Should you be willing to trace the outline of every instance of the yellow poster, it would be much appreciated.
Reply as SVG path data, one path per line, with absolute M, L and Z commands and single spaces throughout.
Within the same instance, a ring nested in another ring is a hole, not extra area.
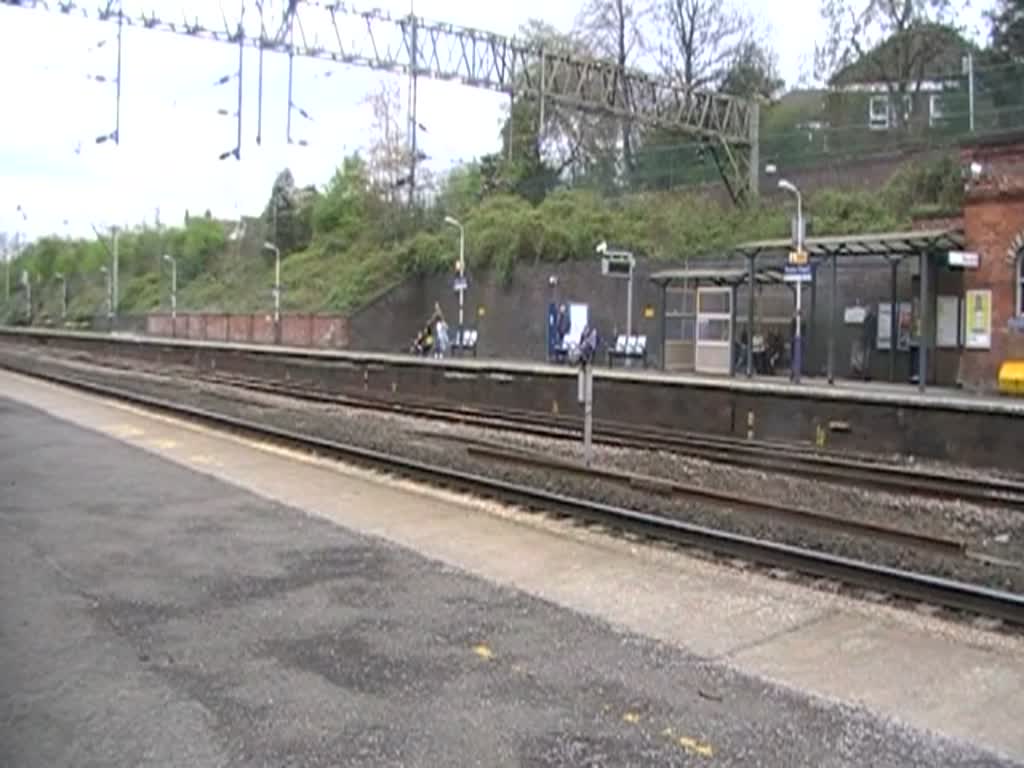
M 965 347 L 973 349 L 987 349 L 991 348 L 992 310 L 991 299 L 992 295 L 990 290 L 968 290 L 966 294 L 964 311 L 965 333 Z

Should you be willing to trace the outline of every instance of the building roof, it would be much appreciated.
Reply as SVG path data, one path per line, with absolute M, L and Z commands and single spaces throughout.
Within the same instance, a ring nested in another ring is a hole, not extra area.
M 919 60 L 921 65 L 907 75 L 915 80 L 941 80 L 960 76 L 963 54 L 976 48 L 955 29 L 945 25 L 928 23 L 914 26 L 900 34 L 890 36 L 858 59 L 839 69 L 828 82 L 831 87 L 840 88 L 871 83 L 887 82 L 907 68 L 900 62 L 912 60 Z
M 803 245 L 811 257 L 850 256 L 869 256 L 904 257 L 917 255 L 923 252 L 962 249 L 965 245 L 964 232 L 958 229 L 933 229 L 858 235 L 843 235 L 808 238 Z M 733 253 L 742 256 L 781 255 L 786 254 L 793 249 L 792 239 L 787 238 L 744 243 L 735 247 Z

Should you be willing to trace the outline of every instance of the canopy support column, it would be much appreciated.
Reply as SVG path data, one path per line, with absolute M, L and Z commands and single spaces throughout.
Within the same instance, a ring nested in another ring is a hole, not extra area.
M 898 340 L 898 306 L 897 301 L 898 281 L 898 261 L 894 259 L 891 262 L 891 290 L 890 313 L 890 343 L 889 378 L 890 382 L 895 382 L 896 374 L 896 356 Z
M 747 378 L 752 378 L 753 374 L 753 346 L 755 303 L 755 262 L 756 256 L 752 254 L 748 258 L 748 283 L 749 287 L 747 321 L 746 369 L 746 374 Z
M 831 263 L 831 309 L 829 315 L 829 327 L 827 373 L 829 385 L 834 384 L 835 374 L 835 347 L 836 317 L 839 303 L 837 286 L 838 282 L 837 276 L 838 262 L 837 254 L 833 252 L 830 257 Z

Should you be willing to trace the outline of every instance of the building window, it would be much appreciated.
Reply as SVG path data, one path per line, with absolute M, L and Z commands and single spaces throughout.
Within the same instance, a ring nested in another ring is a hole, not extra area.
M 665 333 L 666 341 L 688 342 L 692 344 L 695 340 L 696 310 L 696 291 L 691 287 L 673 288 L 666 290 L 666 316 Z
M 870 97 L 869 106 L 869 125 L 872 130 L 888 130 L 890 122 L 889 97 L 886 95 L 876 95 Z
M 946 121 L 946 113 L 943 96 L 939 94 L 932 94 L 929 98 L 929 127 L 942 127 Z

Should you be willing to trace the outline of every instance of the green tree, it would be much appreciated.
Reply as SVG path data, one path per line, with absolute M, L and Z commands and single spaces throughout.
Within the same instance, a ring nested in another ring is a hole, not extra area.
M 350 242 L 356 239 L 363 231 L 372 207 L 372 191 L 366 163 L 357 152 L 345 158 L 328 184 L 322 196 L 314 203 L 312 216 L 313 230 L 316 235 Z
M 268 203 L 263 213 L 263 219 L 275 243 L 285 254 L 302 250 L 309 246 L 312 236 L 312 212 L 316 196 L 316 189 L 298 189 L 291 171 L 286 168 L 275 178 Z
M 770 100 L 783 89 L 785 83 L 778 73 L 777 58 L 773 52 L 753 40 L 749 40 L 741 45 L 737 51 L 734 59 L 724 74 L 720 88 L 725 92 L 749 98 L 759 97 L 765 100 Z
M 987 14 L 991 25 L 991 36 L 992 48 L 995 53 L 1006 61 L 1021 61 L 1024 57 L 1024 0 L 998 0 L 995 7 Z
M 980 89 L 990 95 L 995 109 L 995 124 L 1000 128 L 1017 128 L 1024 120 L 1024 94 L 1019 86 L 1024 76 L 1024 0 L 1000 0 L 989 14 L 991 47 L 981 56 L 978 78 Z

